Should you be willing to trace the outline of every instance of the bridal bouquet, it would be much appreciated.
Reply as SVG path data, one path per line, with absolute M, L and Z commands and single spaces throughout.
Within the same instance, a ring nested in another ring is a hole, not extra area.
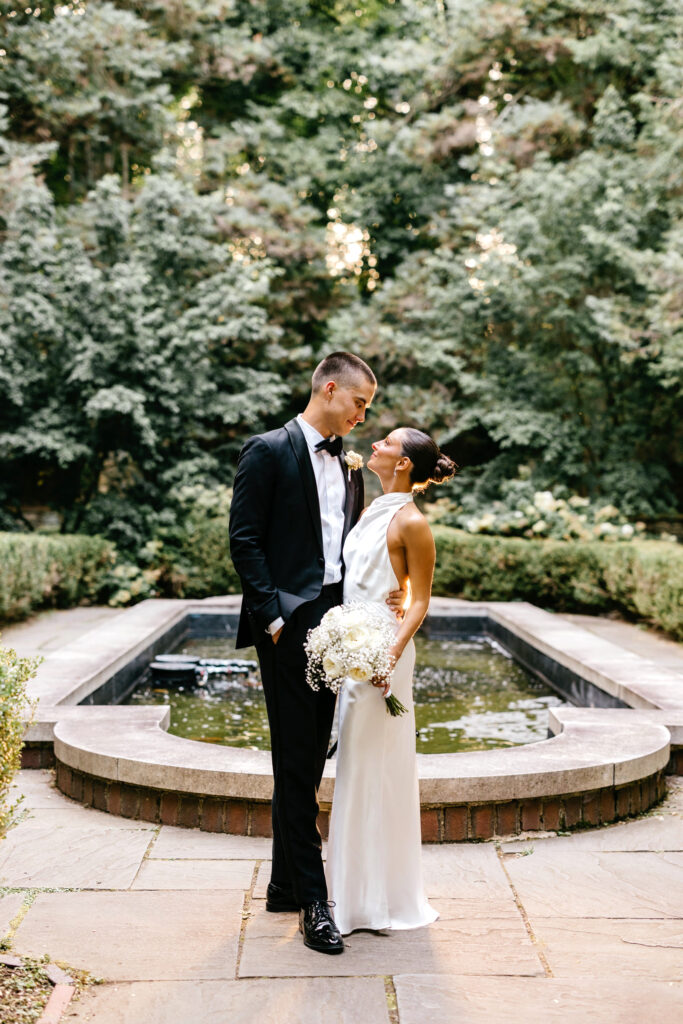
M 389 652 L 395 640 L 395 634 L 387 620 L 369 605 L 357 601 L 328 610 L 319 626 L 308 631 L 305 648 L 308 659 L 306 679 L 312 689 L 319 690 L 321 684 L 338 694 L 346 677 L 358 682 L 371 682 L 375 680 L 388 680 L 393 670 L 394 664 Z M 385 698 L 387 712 L 394 717 L 402 714 L 408 709 L 389 691 Z

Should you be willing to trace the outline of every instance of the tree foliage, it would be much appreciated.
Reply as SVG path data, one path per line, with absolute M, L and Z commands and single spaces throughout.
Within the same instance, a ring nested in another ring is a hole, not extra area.
M 34 506 L 52 507 L 63 531 L 101 531 L 133 553 L 152 536 L 172 535 L 187 518 L 183 488 L 229 486 L 239 445 L 249 435 L 300 409 L 312 368 L 323 352 L 348 347 L 372 362 L 382 386 L 362 439 L 406 420 L 430 429 L 464 468 L 452 492 L 466 511 L 503 498 L 518 485 L 615 503 L 628 516 L 671 512 L 681 506 L 681 372 L 683 365 L 681 227 L 681 9 L 673 0 L 470 0 L 353 0 L 201 0 L 73 3 L 22 9 L 0 2 L 0 202 L 0 496 L 4 528 L 30 528 Z

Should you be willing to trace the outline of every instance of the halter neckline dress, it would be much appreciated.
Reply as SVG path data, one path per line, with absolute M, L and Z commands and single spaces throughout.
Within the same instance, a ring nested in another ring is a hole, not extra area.
M 326 875 L 335 920 L 343 935 L 357 929 L 409 929 L 427 925 L 439 917 L 424 896 L 421 861 L 420 807 L 415 740 L 415 722 L 412 689 L 415 649 L 412 639 L 397 663 L 391 681 L 392 691 L 407 708 L 406 714 L 394 718 L 387 713 L 381 689 L 346 678 L 341 694 L 335 789 L 330 823 Z M 361 601 L 375 606 L 398 630 L 398 623 L 385 598 L 399 586 L 389 556 L 386 531 L 397 512 L 413 499 L 411 493 L 391 492 L 375 499 L 349 534 L 344 547 L 344 602 Z

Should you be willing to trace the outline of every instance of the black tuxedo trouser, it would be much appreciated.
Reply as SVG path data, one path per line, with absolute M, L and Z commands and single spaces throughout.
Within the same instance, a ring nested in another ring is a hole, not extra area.
M 265 637 L 257 646 L 270 729 L 274 784 L 272 803 L 273 839 L 271 880 L 278 885 L 291 888 L 301 906 L 319 899 L 328 899 L 321 854 L 322 844 L 317 824 L 319 787 L 325 765 L 336 700 L 335 694 L 322 686 L 318 692 L 311 689 L 305 680 L 306 656 L 303 647 L 308 630 L 318 625 L 326 611 L 342 602 L 342 583 L 324 587 L 319 597 L 298 607 L 285 624 L 277 644 Z

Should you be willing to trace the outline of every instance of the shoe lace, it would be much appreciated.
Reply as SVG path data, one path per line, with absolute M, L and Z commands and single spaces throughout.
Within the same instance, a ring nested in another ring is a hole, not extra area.
M 311 906 L 311 920 L 315 928 L 322 924 L 334 924 L 333 920 L 330 921 L 331 915 L 329 911 L 336 906 L 336 902 L 332 900 L 326 900 L 320 899 L 313 902 Z

